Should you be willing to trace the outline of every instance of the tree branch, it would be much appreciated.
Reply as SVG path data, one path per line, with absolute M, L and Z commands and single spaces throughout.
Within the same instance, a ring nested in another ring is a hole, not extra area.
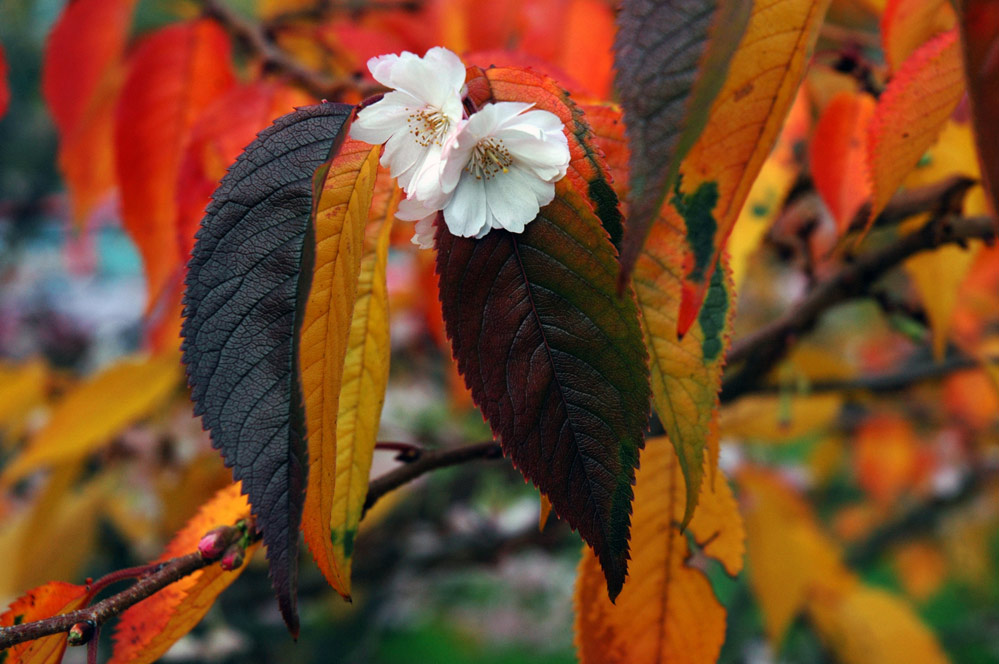
M 860 256 L 845 265 L 837 272 L 814 287 L 803 300 L 778 319 L 735 342 L 728 353 L 727 360 L 730 366 L 743 361 L 743 367 L 724 381 L 721 396 L 722 402 L 728 402 L 749 391 L 784 357 L 795 339 L 814 328 L 823 313 L 834 306 L 866 292 L 884 274 L 915 254 L 949 244 L 963 244 L 975 239 L 995 241 L 995 223 L 989 216 L 959 219 L 941 218 L 930 221 L 919 230 L 897 240 L 891 244 Z
M 423 450 L 411 461 L 371 481 L 364 506 L 365 513 L 385 494 L 403 485 L 432 470 L 478 459 L 497 459 L 502 457 L 502 450 L 498 442 L 490 441 L 455 448 L 440 450 Z

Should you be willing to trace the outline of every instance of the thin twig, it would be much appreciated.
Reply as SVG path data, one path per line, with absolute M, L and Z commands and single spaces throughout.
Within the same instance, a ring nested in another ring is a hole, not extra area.
M 981 216 L 961 219 L 943 218 L 931 221 L 918 230 L 886 246 L 859 256 L 813 288 L 803 300 L 778 319 L 735 342 L 726 357 L 730 366 L 743 361 L 742 368 L 724 381 L 721 397 L 722 401 L 730 401 L 752 389 L 786 355 L 796 338 L 809 331 L 816 325 L 823 313 L 836 305 L 867 292 L 881 276 L 915 254 L 949 244 L 963 244 L 976 239 L 995 241 L 995 223 L 991 217 Z
M 432 470 L 478 459 L 497 459 L 502 457 L 502 450 L 499 443 L 492 441 L 441 450 L 424 450 L 416 460 L 405 464 L 371 481 L 364 506 L 366 512 L 385 494 L 403 485 Z

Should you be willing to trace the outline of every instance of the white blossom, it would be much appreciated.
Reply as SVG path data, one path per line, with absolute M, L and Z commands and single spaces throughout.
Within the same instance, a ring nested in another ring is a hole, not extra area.
M 372 144 L 386 144 L 380 161 L 409 195 L 425 200 L 438 195 L 440 187 L 439 177 L 441 152 L 445 143 L 453 134 L 462 117 L 461 91 L 465 81 L 465 66 L 455 54 L 441 46 L 429 49 L 423 58 L 409 52 L 379 56 L 369 60 L 368 67 L 376 81 L 392 89 L 383 98 L 360 111 L 351 126 L 350 133 L 352 138 Z
M 502 228 L 515 233 L 523 232 L 525 225 L 536 217 L 541 207 L 554 200 L 554 182 L 565 176 L 570 158 L 567 139 L 560 119 L 549 111 L 531 110 L 532 104 L 516 102 L 499 102 L 485 106 L 461 124 L 445 145 L 440 165 L 440 194 L 414 198 L 426 209 L 443 209 L 445 222 L 451 233 L 459 236 L 481 238 L 493 228 Z M 415 213 L 416 204 L 410 204 L 410 214 Z

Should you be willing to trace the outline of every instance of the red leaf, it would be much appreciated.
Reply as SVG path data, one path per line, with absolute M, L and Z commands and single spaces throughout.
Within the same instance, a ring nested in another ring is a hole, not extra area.
M 9 605 L 9 609 L 0 616 L 0 628 L 34 621 L 77 610 L 85 604 L 88 596 L 88 589 L 84 586 L 80 586 L 58 581 L 54 581 L 32 589 Z M 4 653 L 3 664 L 56 664 L 61 661 L 66 645 L 66 634 L 58 634 L 12 646 Z
M 872 195 L 866 153 L 866 139 L 868 127 L 874 114 L 876 103 L 870 95 L 863 93 L 840 92 L 826 107 L 818 120 L 810 147 L 810 161 L 815 187 L 835 220 L 840 234 L 845 232 L 860 207 Z
M 67 5 L 48 38 L 44 57 L 42 90 L 60 136 L 59 149 L 59 165 L 71 196 L 75 221 L 82 223 L 95 206 L 115 185 L 112 149 L 113 108 L 122 82 L 122 62 L 135 0 L 78 0 Z
M 229 166 L 234 162 L 241 152 L 256 136 L 257 132 L 269 126 L 275 118 L 290 112 L 297 106 L 309 103 L 308 96 L 299 91 L 274 82 L 257 81 L 252 83 L 231 88 L 212 102 L 198 118 L 191 129 L 189 138 L 181 163 L 177 181 L 178 235 L 182 256 L 186 258 L 194 247 L 194 237 L 212 194 Z
M 999 214 L 999 123 L 995 122 L 999 114 L 999 4 L 991 0 L 962 0 L 960 22 L 964 54 L 965 72 L 972 110 L 972 115 L 984 183 L 990 199 L 993 215 Z
M 136 50 L 118 104 L 114 136 L 117 172 L 121 189 L 123 222 L 141 252 L 145 266 L 149 303 L 157 302 L 171 274 L 183 264 L 175 226 L 177 217 L 176 188 L 179 167 L 190 129 L 201 112 L 234 83 L 230 55 L 230 43 L 226 34 L 214 21 L 202 20 L 167 27 L 146 38 Z
M 6 111 L 9 104 L 10 94 L 7 79 L 7 71 L 8 69 L 4 52 L 1 44 L 0 47 L 0 118 L 2 118 Z

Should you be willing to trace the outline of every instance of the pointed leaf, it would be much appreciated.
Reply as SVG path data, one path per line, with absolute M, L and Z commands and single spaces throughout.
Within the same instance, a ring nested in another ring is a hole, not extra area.
M 371 209 L 365 236 L 365 243 L 342 377 L 336 435 L 337 447 L 336 472 L 329 520 L 334 560 L 345 584 L 341 593 L 350 596 L 350 574 L 354 540 L 359 528 L 368 489 L 368 482 L 388 380 L 390 351 L 387 279 L 388 252 L 393 220 L 401 191 L 394 187 L 392 193 L 383 205 Z M 370 511 L 365 520 L 366 525 L 373 519 Z
M 971 104 L 979 157 L 986 189 L 989 193 L 991 211 L 994 216 L 999 215 L 999 124 L 995 120 L 999 115 L 999 4 L 991 0 L 960 0 L 959 7 L 961 38 L 964 56 L 963 62 Z
M 725 612 L 703 571 L 687 565 L 690 552 L 686 537 L 679 527 L 684 511 L 686 488 L 674 451 L 666 437 L 647 441 L 636 476 L 631 572 L 620 595 L 613 604 L 605 597 L 599 564 L 590 551 L 584 551 L 578 570 L 575 597 L 575 636 L 581 664 L 653 664 L 659 662 L 714 664 L 725 636 Z M 725 479 L 719 476 L 713 492 L 706 483 L 702 486 L 700 504 L 691 524 L 691 532 L 705 554 L 725 561 L 726 570 L 735 575 L 741 568 L 744 533 L 735 500 Z
M 932 37 L 939 33 L 952 29 L 957 21 L 954 9 L 947 0 L 887 0 L 881 20 L 881 35 L 882 46 L 887 62 L 893 71 L 897 71 L 911 54 Z
M 595 215 L 568 177 L 556 183 L 556 197 L 520 235 L 496 230 L 479 240 L 454 237 L 439 219 L 436 240 L 440 294 L 446 327 L 462 375 L 493 430 L 518 468 L 548 496 L 556 513 L 574 527 L 595 550 L 605 571 L 610 595 L 617 596 L 625 577 L 632 483 L 648 415 L 649 388 L 636 308 L 630 292 L 618 298 L 615 283 L 618 266 L 614 249 Z
M 618 33 L 615 45 L 616 85 L 620 94 L 631 152 L 631 189 L 627 238 L 622 247 L 622 282 L 629 277 L 652 225 L 677 176 L 681 162 L 705 126 L 711 104 L 721 88 L 733 56 L 746 28 L 753 5 L 752 0 L 669 0 L 624 0 L 618 15 Z
M 553 80 L 536 72 L 512 68 L 496 68 L 485 70 L 470 66 L 467 83 L 470 98 L 480 105 L 491 100 L 513 100 L 533 103 L 535 108 L 548 111 L 558 116 L 566 127 L 570 153 L 570 166 L 566 177 L 573 183 L 575 189 L 588 197 L 590 204 L 609 235 L 612 243 L 616 246 L 620 243 L 622 235 L 622 217 L 617 196 L 612 188 L 605 159 L 596 142 L 583 112 Z
M 879 99 L 868 133 L 867 148 L 873 187 L 872 205 L 868 228 L 907 176 L 937 139 L 965 91 L 957 29 L 939 35 L 918 49 L 900 68 Z
M 85 381 L 64 396 L 54 409 L 46 426 L 33 436 L 23 451 L 5 468 L 0 485 L 8 486 L 38 468 L 81 459 L 108 443 L 127 426 L 155 411 L 179 387 L 180 367 L 174 352 L 148 359 L 125 359 Z
M 859 209 L 871 196 L 871 181 L 867 159 L 866 138 L 877 105 L 872 95 L 862 92 L 844 91 L 836 95 L 825 108 L 818 120 L 809 147 L 809 159 L 815 187 L 836 223 L 837 230 L 840 236 L 846 233 Z
M 72 199 L 73 217 L 81 225 L 97 203 L 115 186 L 112 139 L 115 102 L 124 79 L 123 60 L 136 0 L 78 0 L 68 4 L 52 29 L 46 44 L 42 74 L 42 91 L 60 136 L 58 162 Z
M 83 607 L 87 599 L 88 593 L 86 586 L 80 586 L 58 581 L 53 581 L 31 590 L 10 604 L 9 608 L 0 617 L 0 627 L 7 627 L 71 612 Z M 66 633 L 54 635 L 12 646 L 9 650 L 3 651 L 3 664 L 57 664 L 61 662 L 66 646 Z
M 295 107 L 309 104 L 308 97 L 304 93 L 272 81 L 255 81 L 245 85 L 234 86 L 215 99 L 200 115 L 191 128 L 188 142 L 183 155 L 177 180 L 177 227 L 182 257 L 188 257 L 194 245 L 194 237 L 213 192 L 228 168 L 259 132 L 269 126 L 274 119 L 292 111 Z
M 728 74 L 708 114 L 706 123 L 680 167 L 680 179 L 669 196 L 670 204 L 664 206 L 666 218 L 673 224 L 687 230 L 687 256 L 685 260 L 685 284 L 678 322 L 678 333 L 683 336 L 695 320 L 712 281 L 712 274 L 752 186 L 777 139 L 785 118 L 793 103 L 829 4 L 827 0 L 769 0 L 754 3 L 748 25 L 728 68 Z M 678 205 L 708 191 L 702 187 L 715 187 L 718 195 L 714 207 L 695 211 L 688 204 Z
M 184 357 L 196 411 L 237 480 L 242 480 L 263 536 L 282 613 L 293 632 L 298 631 L 295 604 L 298 540 L 307 469 L 304 416 L 297 366 L 297 333 L 303 320 L 298 296 L 311 279 L 311 244 L 305 245 L 312 204 L 312 175 L 328 159 L 334 142 L 352 108 L 341 104 L 322 104 L 303 108 L 279 119 L 247 148 L 222 181 L 204 218 L 189 266 L 185 298 Z
M 123 223 L 142 254 L 150 305 L 159 299 L 171 275 L 181 267 L 184 259 L 178 246 L 176 189 L 178 172 L 189 130 L 202 110 L 234 83 L 228 36 L 216 22 L 206 19 L 166 27 L 145 38 L 133 54 L 118 104 L 114 136 L 116 171 L 120 187 Z
M 331 522 L 334 486 L 339 483 L 341 444 L 348 445 L 353 441 L 340 441 L 337 436 L 340 393 L 359 279 L 365 227 L 370 209 L 380 149 L 348 138 L 336 155 L 318 172 L 309 234 L 314 240 L 314 254 L 310 290 L 305 304 L 299 340 L 299 362 L 308 436 L 309 475 L 302 521 L 305 539 L 320 569 L 331 585 L 344 596 L 349 595 L 349 578 L 342 568 L 344 542 L 334 540 Z
M 173 644 L 197 625 L 208 611 L 216 599 L 245 569 L 258 545 L 252 544 L 246 548 L 245 563 L 237 569 L 228 572 L 215 563 L 173 583 L 123 612 L 118 621 L 114 635 L 114 652 L 109 664 L 149 664 L 160 658 Z M 205 533 L 218 526 L 230 526 L 250 516 L 250 507 L 237 482 L 220 491 L 207 503 L 200 510 L 170 542 L 158 560 L 163 561 L 197 551 L 199 541 Z

